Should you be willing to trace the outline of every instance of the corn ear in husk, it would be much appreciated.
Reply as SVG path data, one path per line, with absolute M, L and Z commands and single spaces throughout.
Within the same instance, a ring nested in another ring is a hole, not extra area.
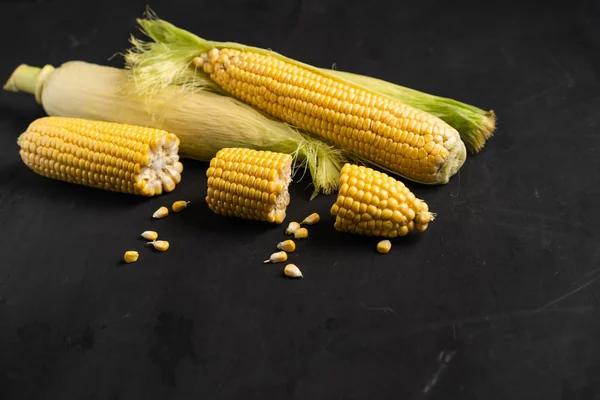
M 493 134 L 496 128 L 496 116 L 493 110 L 486 110 L 454 99 L 426 93 L 377 78 L 348 72 L 324 68 L 317 68 L 282 56 L 270 50 L 266 50 L 238 43 L 206 41 L 190 32 L 179 28 L 159 18 L 150 10 L 147 19 L 137 19 L 142 31 L 158 45 L 147 43 L 132 37 L 131 40 L 134 46 L 126 55 L 127 65 L 136 73 L 136 84 L 141 92 L 147 92 L 166 85 L 181 85 L 187 89 L 208 88 L 219 92 L 220 88 L 200 73 L 190 74 L 191 59 L 198 54 L 203 42 L 215 48 L 224 47 L 269 54 L 285 60 L 359 86 L 407 105 L 424 111 L 439 118 L 452 127 L 457 130 L 468 152 L 475 154 L 482 150 L 486 142 Z
M 313 196 L 320 192 L 329 194 L 337 189 L 339 173 L 345 159 L 343 152 L 317 139 L 301 133 L 284 123 L 268 117 L 251 107 L 231 97 L 208 91 L 184 91 L 176 87 L 167 87 L 148 96 L 135 95 L 129 89 L 129 74 L 127 70 L 78 61 L 69 61 L 56 68 L 50 65 L 40 68 L 24 65 L 18 67 L 4 86 L 5 90 L 32 93 L 48 115 L 74 117 L 117 122 L 163 129 L 176 134 L 180 139 L 180 156 L 207 162 L 221 149 L 227 147 L 238 147 L 279 152 L 295 155 L 296 167 L 307 166 L 311 174 L 315 191 Z

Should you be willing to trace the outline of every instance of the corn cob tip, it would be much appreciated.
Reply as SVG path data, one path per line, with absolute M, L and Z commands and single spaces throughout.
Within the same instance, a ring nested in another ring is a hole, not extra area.
M 413 230 L 424 232 L 433 218 L 426 202 L 418 198 L 401 182 L 386 174 L 367 167 L 350 164 L 346 164 L 342 169 L 340 180 L 341 187 L 336 201 L 330 209 L 330 213 L 336 217 L 334 228 L 339 231 L 374 236 L 390 238 L 406 235 Z

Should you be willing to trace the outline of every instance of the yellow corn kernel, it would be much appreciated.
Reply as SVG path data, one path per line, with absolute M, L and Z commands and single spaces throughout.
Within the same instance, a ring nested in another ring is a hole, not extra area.
M 127 263 L 132 263 L 137 261 L 139 257 L 139 253 L 136 251 L 126 251 L 124 255 L 124 261 Z
M 458 131 L 439 118 L 426 112 L 401 103 L 390 97 L 384 96 L 335 77 L 327 75 L 276 55 L 259 53 L 247 48 L 242 52 L 229 48 L 213 48 L 208 52 L 192 60 L 197 68 L 205 72 L 214 82 L 231 95 L 276 118 L 299 127 L 411 180 L 426 183 L 445 183 L 463 166 L 466 156 L 466 149 Z M 433 148 L 425 139 L 432 140 L 432 131 L 437 131 L 442 139 L 438 145 L 445 151 L 433 155 Z M 236 52 L 234 57 L 223 57 L 222 52 Z M 301 104 L 300 109 L 292 107 L 293 102 Z
M 312 213 L 312 214 L 305 218 L 300 224 L 303 225 L 312 225 L 316 224 L 320 221 L 320 217 L 318 213 Z
M 144 239 L 152 241 L 157 239 L 158 237 L 158 233 L 154 231 L 144 231 L 141 235 Z
M 240 148 L 225 148 L 220 150 L 212 160 L 206 174 L 208 178 L 208 189 L 206 201 L 210 209 L 217 214 L 255 220 L 262 220 L 270 223 L 281 224 L 286 216 L 286 209 L 290 202 L 288 187 L 291 181 L 292 161 L 292 156 L 288 154 Z
M 305 228 L 300 228 L 294 232 L 294 238 L 299 239 L 304 239 L 308 237 L 308 230 Z
M 180 181 L 183 167 L 179 160 L 179 140 L 176 135 L 161 130 L 116 123 L 65 117 L 42 117 L 32 122 L 24 133 L 19 136 L 17 142 L 20 147 L 20 156 L 25 165 L 40 175 L 63 181 L 111 191 L 147 196 L 152 196 L 172 191 Z M 150 147 L 150 143 L 155 143 L 154 148 Z
M 156 210 L 153 214 L 153 218 L 156 219 L 164 218 L 168 216 L 169 212 L 168 208 L 164 206 L 161 206 L 160 208 Z
M 185 201 L 179 200 L 181 201 L 175 201 L 172 205 L 172 210 L 175 212 L 179 212 L 186 208 L 190 201 Z
M 345 182 L 348 186 L 343 197 L 340 193 L 335 204 L 344 204 L 344 206 L 332 207 L 329 212 L 337 217 L 333 227 L 339 231 L 365 235 L 391 238 L 405 235 L 414 230 L 421 232 L 425 231 L 435 215 L 429 211 L 428 205 L 424 201 L 417 199 L 404 184 L 385 174 L 367 167 L 350 164 L 345 164 L 341 171 L 340 178 L 340 183 Z M 344 208 L 348 204 L 359 213 L 348 211 Z M 365 189 L 358 190 L 359 185 Z M 360 203 L 356 208 L 355 202 Z
M 168 250 L 170 246 L 170 244 L 168 241 L 162 240 L 154 240 L 150 242 L 147 244 L 152 244 L 155 249 L 163 252 Z
M 381 240 L 377 245 L 377 250 L 379 253 L 386 254 L 390 251 L 391 247 L 391 242 L 388 240 Z
M 284 240 L 286 241 L 279 242 L 277 245 L 277 249 L 282 250 L 287 252 L 291 252 L 295 251 L 296 246 L 294 241 L 292 240 Z
M 289 277 L 292 278 L 303 278 L 303 274 L 297 266 L 293 264 L 287 264 L 284 268 L 284 274 Z
M 272 254 L 269 259 L 265 260 L 263 263 L 277 263 L 284 262 L 288 259 L 287 254 L 285 251 L 281 251 Z
M 286 234 L 294 234 L 297 230 L 301 228 L 300 224 L 296 222 L 290 222 L 287 228 L 286 229 Z

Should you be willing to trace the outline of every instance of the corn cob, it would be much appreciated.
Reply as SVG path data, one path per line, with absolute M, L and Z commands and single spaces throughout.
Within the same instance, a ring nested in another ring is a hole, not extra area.
M 291 181 L 291 172 L 292 156 L 280 153 L 239 148 L 226 148 L 219 151 L 211 161 L 206 174 L 208 178 L 208 187 L 206 201 L 213 212 L 223 215 L 247 219 L 258 220 L 279 224 L 284 221 L 286 214 L 286 209 L 290 201 L 288 187 Z
M 153 196 L 172 191 L 180 181 L 183 167 L 179 160 L 178 152 L 179 140 L 176 135 L 160 130 L 129 125 L 73 118 L 53 117 L 44 117 L 36 120 L 29 125 L 26 131 L 19 136 L 18 143 L 22 160 L 29 168 L 41 175 L 63 181 L 107 190 L 147 196 Z
M 128 71 L 80 61 L 69 61 L 55 68 L 50 65 L 39 68 L 22 64 L 17 67 L 4 86 L 5 90 L 32 94 L 48 115 L 109 121 L 156 128 L 176 133 L 180 141 L 179 153 L 181 157 L 209 162 L 221 148 L 240 147 L 286 153 L 293 155 L 296 168 L 308 167 L 316 193 L 332 194 L 337 188 L 339 173 L 346 156 L 338 149 L 316 138 L 300 132 L 286 124 L 266 116 L 257 110 L 231 97 L 208 91 L 185 92 L 176 87 L 170 87 L 148 96 L 140 96 L 130 90 Z
M 270 115 L 314 134 L 327 141 L 352 152 L 363 160 L 411 180 L 428 184 L 446 183 L 462 166 L 466 157 L 466 149 L 457 131 L 439 118 L 328 72 L 263 49 L 227 42 L 207 41 L 161 20 L 138 20 L 143 29 L 156 43 L 147 44 L 131 39 L 134 46 L 126 56 L 128 67 L 132 70 L 138 90 L 142 93 L 151 93 L 154 88 L 160 88 L 179 83 L 192 90 L 211 88 L 225 92 Z M 191 61 L 195 68 L 185 68 Z
M 414 230 L 422 232 L 427 229 L 429 222 L 433 220 L 433 215 L 429 212 L 428 205 L 423 201 L 417 198 L 404 184 L 385 174 L 367 167 L 347 164 L 342 169 L 340 177 L 341 186 L 336 202 L 332 206 L 330 212 L 337 218 L 334 224 L 335 230 L 371 236 L 386 237 L 391 238 L 405 235 Z

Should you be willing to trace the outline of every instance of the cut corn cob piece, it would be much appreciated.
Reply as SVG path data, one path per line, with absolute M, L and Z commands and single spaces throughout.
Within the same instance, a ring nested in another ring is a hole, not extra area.
M 42 117 L 32 122 L 18 138 L 21 159 L 33 171 L 43 176 L 59 180 L 106 190 L 148 196 L 153 196 L 172 191 L 180 181 L 183 168 L 178 155 L 179 139 L 173 134 L 160 130 L 129 125 L 73 118 L 55 117 Z
M 332 206 L 330 212 L 337 218 L 334 224 L 335 230 L 371 236 L 386 237 L 392 238 L 405 235 L 414 230 L 422 232 L 427 229 L 429 222 L 433 220 L 433 214 L 429 212 L 428 205 L 423 201 L 419 199 L 401 182 L 386 174 L 367 167 L 350 164 L 345 164 L 340 175 L 340 189 L 336 202 Z
M 239 148 L 226 148 L 219 151 L 212 160 L 206 174 L 208 178 L 208 189 L 206 199 L 210 209 L 217 214 L 254 220 L 260 220 L 272 223 L 281 224 L 286 216 L 286 209 L 290 202 L 288 187 L 291 181 L 292 157 L 288 154 Z

